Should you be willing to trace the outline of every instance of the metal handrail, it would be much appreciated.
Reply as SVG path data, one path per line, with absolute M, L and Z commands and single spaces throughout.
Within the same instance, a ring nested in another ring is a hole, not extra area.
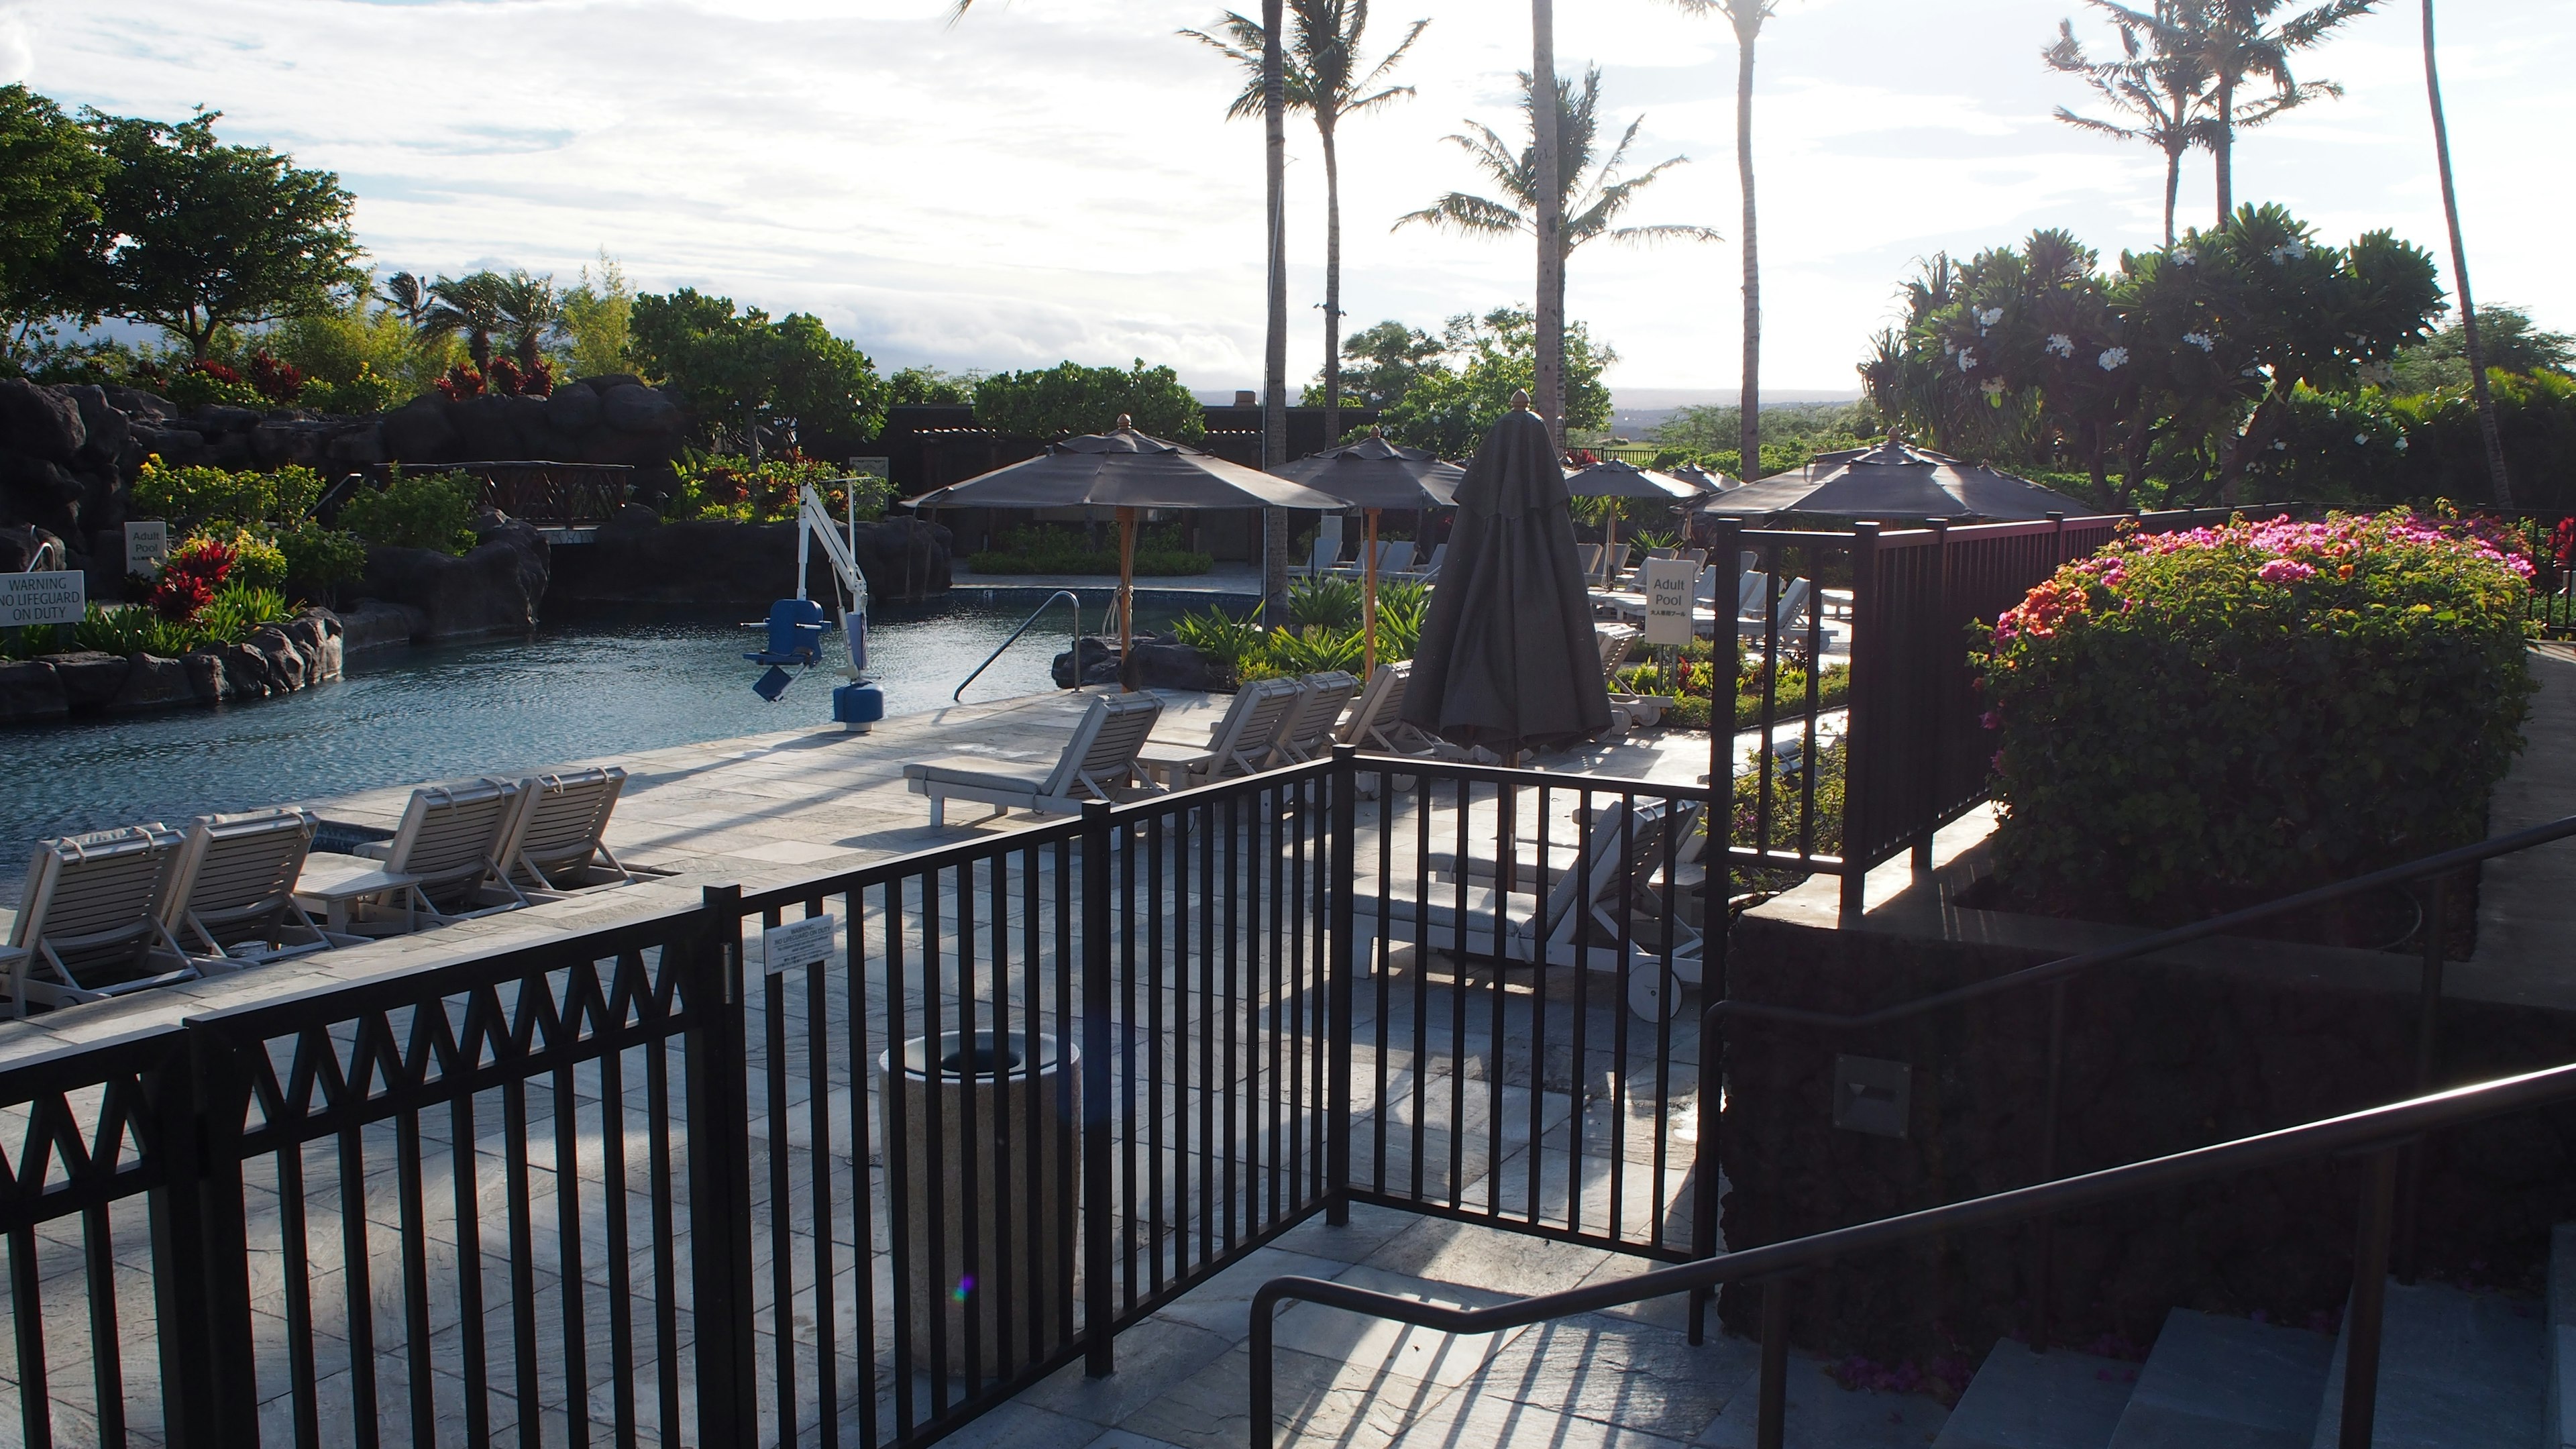
M 2198 1181 L 2366 1148 L 2379 1148 L 2365 1194 L 2351 1318 L 2340 1442 L 2348 1449 L 2369 1445 L 2376 1394 L 2378 1336 L 2398 1149 L 2429 1132 L 2576 1097 L 2576 1062 L 2155 1158 L 1650 1271 L 1630 1278 L 1477 1308 L 1456 1308 L 1299 1275 L 1270 1279 L 1253 1295 L 1251 1327 L 1251 1443 L 1254 1449 L 1272 1449 L 1274 1314 L 1281 1301 L 1306 1301 L 1451 1334 L 1488 1333 L 1748 1280 L 1773 1280 L 1765 1284 L 1759 1443 L 1777 1446 L 1785 1385 L 1785 1279 L 1850 1256 L 1946 1232 L 2010 1223 Z
M 1048 596 L 1019 627 L 960 683 L 952 694 L 952 702 L 960 702 L 964 690 L 992 663 L 1035 624 L 1040 616 L 1059 598 L 1066 600 L 1073 608 L 1072 655 L 1075 676 L 1072 688 L 1080 691 L 1080 646 L 1079 597 L 1071 591 L 1059 589 Z

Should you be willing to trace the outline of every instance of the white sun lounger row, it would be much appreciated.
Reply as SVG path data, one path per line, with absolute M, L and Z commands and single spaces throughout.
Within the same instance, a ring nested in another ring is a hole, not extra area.
M 626 772 L 611 768 L 416 790 L 392 839 L 360 848 L 372 859 L 313 853 L 318 821 L 309 811 L 287 808 L 195 817 L 183 832 L 155 823 L 37 842 L 23 900 L 0 959 L 9 1011 L 23 1017 L 29 1005 L 65 1006 L 358 943 L 363 937 L 481 914 L 632 879 L 601 838 Z

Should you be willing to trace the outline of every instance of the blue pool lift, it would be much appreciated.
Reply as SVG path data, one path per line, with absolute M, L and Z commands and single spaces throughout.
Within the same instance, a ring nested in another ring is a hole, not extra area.
M 807 568 L 812 541 L 820 544 L 838 579 L 839 624 L 847 643 L 847 664 L 838 671 L 847 682 L 833 690 L 833 719 L 855 732 L 864 733 L 885 715 L 882 691 L 867 679 L 867 587 L 855 560 L 856 486 L 849 489 L 850 506 L 847 518 L 837 525 L 810 482 L 799 489 L 797 596 L 773 602 L 765 621 L 745 626 L 764 629 L 764 647 L 743 657 L 768 669 L 752 687 L 765 699 L 776 702 L 795 678 L 788 670 L 808 671 L 823 664 L 823 637 L 835 624 L 822 603 L 808 597 Z

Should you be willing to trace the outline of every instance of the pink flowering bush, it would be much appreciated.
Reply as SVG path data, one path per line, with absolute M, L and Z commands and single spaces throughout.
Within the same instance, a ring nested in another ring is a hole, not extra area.
M 2484 834 L 2487 795 L 2511 762 L 2530 691 L 2523 623 L 2531 564 L 2510 536 L 2487 525 L 2397 511 L 2300 523 L 2285 518 L 2158 535 L 2133 534 L 2059 571 L 1991 626 L 1980 668 L 2003 818 L 1996 840 L 1999 875 L 2016 896 L 2048 909 L 2103 919 L 2178 923 L 2455 846 Z

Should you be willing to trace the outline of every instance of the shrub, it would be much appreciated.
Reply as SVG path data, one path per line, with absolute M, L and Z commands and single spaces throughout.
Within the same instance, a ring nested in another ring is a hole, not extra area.
M 164 390 L 172 402 L 187 410 L 216 405 L 242 407 L 265 410 L 271 405 L 258 389 L 230 367 L 218 362 L 201 361 L 174 375 Z
M 1996 838 L 1998 873 L 2016 895 L 2045 909 L 2148 922 L 2185 921 L 2452 847 L 2483 834 L 2487 794 L 2509 765 L 2530 691 L 2522 618 L 2529 562 L 2498 547 L 2484 527 L 2397 511 L 2310 523 L 2237 521 L 2180 534 L 2132 536 L 2059 571 L 1992 626 L 1981 666 L 2003 821 Z
M 1320 626 L 1334 628 L 1353 627 L 1360 622 L 1363 603 L 1363 587 L 1355 581 L 1329 576 L 1300 578 L 1291 583 L 1288 596 L 1290 624 L 1294 627 Z
M 477 481 L 460 473 L 445 473 L 409 476 L 397 471 L 381 490 L 359 492 L 340 506 L 338 525 L 375 546 L 422 548 L 459 556 L 475 545 L 476 538 L 469 525 L 481 493 Z
M 851 489 L 858 490 L 858 515 L 864 520 L 880 518 L 893 493 L 890 481 L 874 477 L 849 478 L 827 462 L 792 451 L 756 462 L 740 456 L 689 456 L 674 467 L 680 483 L 667 509 L 674 520 L 713 519 L 752 523 L 793 521 L 798 515 L 801 486 L 812 484 L 835 519 L 843 516 Z
M 341 382 L 307 381 L 299 401 L 306 407 L 322 413 L 350 416 L 368 416 L 389 411 L 403 400 L 403 385 L 395 380 L 375 372 L 370 364 L 362 362 L 356 375 Z
M 188 538 L 165 559 L 147 602 L 154 613 L 173 623 L 192 621 L 233 573 L 236 554 L 228 542 L 205 536 Z
M 201 466 L 171 468 L 154 456 L 145 461 L 133 486 L 135 510 L 141 516 L 165 519 L 176 529 L 194 530 L 219 521 L 252 527 L 295 524 L 307 515 L 324 490 L 324 480 L 312 469 L 293 464 L 268 473 Z
M 284 560 L 283 584 L 294 597 L 328 601 L 340 585 L 356 582 L 364 573 L 366 547 L 353 533 L 310 525 L 278 533 L 274 543 Z
M 230 567 L 221 574 L 221 583 L 240 583 L 259 588 L 282 588 L 288 573 L 287 560 L 279 545 L 268 537 L 236 525 L 217 528 L 192 536 L 175 553 L 185 553 L 201 544 L 221 548 L 229 554 Z
M 1265 632 L 1253 616 L 1237 617 L 1214 607 L 1186 614 L 1171 627 L 1173 641 L 1196 650 L 1226 679 L 1239 680 L 1242 663 L 1263 653 L 1267 640 Z
M 191 623 L 207 642 L 230 643 L 245 639 L 255 627 L 290 617 L 287 602 L 277 589 L 255 587 L 241 582 L 228 582 L 214 592 Z
M 1838 738 L 1819 749 L 1815 789 L 1814 853 L 1826 855 L 1841 854 L 1845 790 L 1845 747 Z M 1805 786 L 1802 760 L 1794 754 L 1780 759 L 1773 770 L 1769 843 L 1776 850 L 1796 850 L 1804 824 Z M 1756 845 L 1760 838 L 1761 775 L 1740 767 L 1733 786 L 1733 844 Z M 1799 878 L 1774 872 L 1739 872 L 1738 882 L 1751 881 L 1757 889 L 1778 888 Z
M 295 404 L 304 390 L 306 383 L 303 372 L 292 363 L 283 361 L 263 348 L 252 355 L 247 376 L 243 379 L 269 404 L 280 407 Z

